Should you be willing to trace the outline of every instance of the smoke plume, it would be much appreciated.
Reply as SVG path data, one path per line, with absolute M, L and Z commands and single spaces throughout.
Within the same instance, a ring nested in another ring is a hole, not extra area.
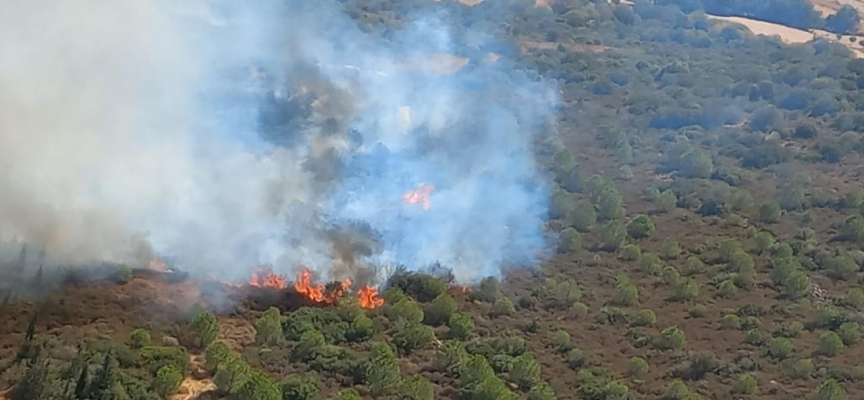
M 393 263 L 415 268 L 441 261 L 462 283 L 497 274 L 508 265 L 530 265 L 545 248 L 543 229 L 547 194 L 531 154 L 532 136 L 551 108 L 555 91 L 533 80 L 508 60 L 484 61 L 477 43 L 466 59 L 446 55 L 458 52 L 445 17 L 423 12 L 398 29 L 382 36 L 366 33 L 336 0 L 295 0 L 247 2 L 207 1 L 9 0 L 0 16 L 0 240 L 5 258 L 15 261 L 24 242 L 44 251 L 47 263 L 68 265 L 108 261 L 140 266 L 157 254 L 189 272 L 241 279 L 257 265 L 270 264 L 285 274 L 302 265 L 335 278 L 364 263 Z M 428 209 L 401 201 L 404 193 L 425 184 L 433 185 Z M 487 40 L 488 32 L 459 32 L 476 43 Z M 442 67 L 440 58 L 455 65 Z

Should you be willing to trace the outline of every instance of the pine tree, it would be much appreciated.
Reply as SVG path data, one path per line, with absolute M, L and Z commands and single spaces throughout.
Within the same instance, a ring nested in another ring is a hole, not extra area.
M 21 379 L 15 386 L 10 393 L 9 400 L 41 400 L 48 390 L 48 364 L 49 360 L 43 356 L 42 346 L 39 344 L 33 346 L 33 356 L 27 359 L 26 370 Z

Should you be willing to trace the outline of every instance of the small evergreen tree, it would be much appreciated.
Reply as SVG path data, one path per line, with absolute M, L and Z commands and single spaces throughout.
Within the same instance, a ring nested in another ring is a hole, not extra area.
M 220 329 L 216 316 L 211 311 L 201 311 L 194 316 L 191 323 L 192 331 L 196 337 L 198 347 L 205 348 L 218 337 Z
M 274 307 L 270 307 L 255 323 L 256 336 L 255 339 L 257 344 L 270 346 L 278 344 L 283 339 L 282 319 L 280 311 Z

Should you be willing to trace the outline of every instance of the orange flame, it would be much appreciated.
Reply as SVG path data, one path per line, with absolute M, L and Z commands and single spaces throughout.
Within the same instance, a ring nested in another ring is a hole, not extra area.
M 419 187 L 415 190 L 406 192 L 403 196 L 403 202 L 407 204 L 422 204 L 423 210 L 429 210 L 431 207 L 430 195 L 435 189 L 434 185 L 428 184 L 424 184 Z
M 311 278 L 311 271 L 303 267 L 298 278 L 294 284 L 295 291 L 300 295 L 318 303 L 333 304 L 347 293 L 352 284 L 352 280 L 348 279 L 338 282 L 333 285 L 313 284 Z
M 308 269 L 304 268 L 294 285 L 295 290 L 298 294 L 316 302 L 324 302 L 324 285 L 321 284 L 313 285 L 311 281 L 311 273 Z
M 272 269 L 268 267 L 255 271 L 252 277 L 248 283 L 251 286 L 268 288 L 283 289 L 287 287 L 287 282 L 285 277 L 274 273 Z
M 367 309 L 373 309 L 382 306 L 384 303 L 384 299 L 380 298 L 378 291 L 374 287 L 368 286 L 364 286 L 358 293 L 359 304 L 362 308 Z
M 325 285 L 312 283 L 312 272 L 308 268 L 303 268 L 293 286 L 298 294 L 317 303 L 328 304 L 334 304 L 349 292 L 353 283 L 350 279 Z M 288 287 L 286 277 L 274 273 L 270 267 L 256 270 L 248 283 L 248 286 L 268 288 L 283 289 Z M 377 290 L 370 286 L 365 286 L 357 293 L 359 306 L 366 309 L 373 309 L 384 305 L 384 300 L 379 295 Z M 232 287 L 241 287 L 241 285 L 228 284 Z

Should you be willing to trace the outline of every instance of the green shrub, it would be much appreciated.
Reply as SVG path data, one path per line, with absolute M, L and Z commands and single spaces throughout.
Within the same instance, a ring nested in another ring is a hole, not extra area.
M 635 317 L 631 322 L 631 326 L 637 327 L 641 327 L 654 326 L 656 323 L 656 315 L 652 310 L 648 309 L 642 309 L 637 313 Z
M 847 396 L 846 392 L 838 382 L 834 379 L 829 379 L 824 382 L 816 389 L 815 398 L 817 400 L 846 400 Z
M 622 276 L 618 278 L 618 282 L 617 286 L 618 292 L 617 302 L 624 306 L 629 306 L 638 303 L 639 299 L 639 292 L 635 285 L 634 285 L 625 277 Z
M 727 268 L 730 272 L 752 271 L 755 265 L 754 261 L 750 255 L 743 251 L 739 250 L 733 253 L 728 263 Z
M 843 344 L 850 346 L 855 344 L 859 341 L 860 337 L 860 328 L 858 324 L 854 322 L 845 322 L 840 325 L 837 331 L 837 333 L 842 340 Z
M 540 381 L 540 366 L 529 352 L 519 356 L 514 359 L 512 368 L 508 374 L 508 379 L 515 384 L 524 390 L 530 389 L 533 386 Z
M 162 367 L 158 370 L 152 384 L 154 391 L 162 397 L 165 398 L 177 392 L 184 378 L 183 374 L 173 365 L 168 364 Z
M 740 317 L 734 314 L 728 314 L 723 317 L 721 324 L 721 330 L 737 330 L 741 329 L 741 322 Z
M 641 258 L 642 254 L 641 249 L 638 245 L 634 244 L 629 244 L 622 247 L 621 258 L 626 261 L 637 261 Z
M 792 355 L 795 351 L 795 347 L 789 339 L 785 338 L 775 338 L 769 343 L 768 352 L 769 356 L 776 359 L 781 360 L 785 359 Z
M 698 304 L 693 307 L 689 310 L 689 315 L 693 318 L 703 318 L 708 312 L 708 307 L 702 304 Z
M 276 307 L 271 307 L 255 322 L 256 338 L 256 343 L 259 345 L 273 345 L 278 344 L 283 337 L 282 322 L 281 312 Z
M 320 398 L 320 384 L 315 375 L 309 374 L 292 374 L 285 377 L 281 384 L 282 398 L 285 400 L 316 400 Z
M 775 244 L 775 239 L 773 234 L 767 231 L 761 231 L 754 237 L 755 245 L 755 253 L 760 255 L 771 248 Z
M 678 379 L 674 379 L 669 385 L 666 392 L 663 397 L 663 400 L 688 400 L 690 394 L 689 390 L 682 380 Z
M 454 340 L 444 340 L 441 344 L 436 355 L 436 360 L 438 368 L 450 374 L 458 374 L 467 362 L 469 357 L 469 355 L 464 346 L 460 341 Z
M 599 231 L 602 248 L 607 251 L 615 251 L 624 244 L 627 236 L 627 232 L 621 222 L 616 220 L 608 222 Z
M 565 217 L 570 226 L 581 232 L 589 232 L 595 225 L 597 221 L 597 216 L 594 205 L 587 201 L 583 200 L 579 200 L 574 203 L 571 211 Z
M 757 382 L 754 376 L 748 374 L 744 374 L 739 376 L 733 388 L 733 393 L 738 394 L 749 395 L 755 393 L 757 386 Z
M 462 340 L 466 340 L 473 334 L 475 327 L 473 319 L 470 315 L 459 313 L 453 313 L 448 321 L 449 330 L 448 334 L 450 338 Z
M 741 324 L 741 329 L 746 331 L 747 330 L 757 329 L 761 326 L 761 322 L 758 317 L 750 315 L 742 319 Z
M 434 388 L 431 382 L 423 376 L 419 374 L 415 374 L 401 380 L 397 391 L 400 399 L 409 400 L 434 400 Z
M 562 352 L 567 352 L 573 348 L 573 345 L 571 339 L 571 335 L 567 332 L 563 330 L 559 330 L 554 333 L 552 340 L 552 344 L 557 351 Z
M 669 260 L 677 259 L 680 253 L 680 248 L 677 240 L 668 236 L 662 243 L 661 251 L 660 252 L 660 256 L 662 259 Z
M 589 358 L 587 354 L 581 350 L 574 348 L 568 352 L 566 356 L 566 360 L 571 369 L 575 369 L 580 368 L 588 364 Z
M 148 330 L 139 328 L 133 331 L 130 336 L 130 347 L 134 349 L 139 349 L 150 345 L 151 341 L 151 336 Z
M 455 299 L 449 294 L 445 293 L 440 295 L 434 299 L 425 307 L 424 318 L 424 323 L 434 326 L 442 325 L 446 323 L 450 320 L 451 316 L 457 309 L 457 304 Z
M 690 276 L 696 275 L 704 272 L 705 268 L 703 261 L 699 257 L 693 256 L 689 256 L 686 261 L 684 272 L 685 275 Z
M 773 334 L 777 337 L 794 338 L 798 336 L 804 327 L 802 323 L 795 321 L 790 322 L 786 322 L 781 324 L 781 326 L 776 329 Z
M 221 391 L 229 393 L 234 393 L 243 386 L 252 371 L 248 364 L 240 358 L 229 356 L 223 362 L 219 364 L 213 379 L 215 384 Z
M 150 346 L 139 349 L 139 355 L 144 365 L 150 372 L 154 374 L 161 368 L 166 365 L 172 365 L 184 375 L 188 370 L 189 362 L 189 356 L 185 349 L 181 347 L 168 346 L 164 347 L 156 346 Z
M 428 302 L 445 293 L 446 293 L 446 283 L 437 277 L 426 274 L 414 272 L 398 272 L 392 276 L 388 282 L 390 286 L 399 288 L 404 294 L 415 299 L 420 302 L 424 303 Z
M 626 229 L 630 237 L 637 239 L 645 238 L 651 236 L 655 230 L 655 227 L 651 218 L 644 214 L 639 214 L 632 219 L 627 225 Z
M 662 268 L 662 262 L 658 255 L 651 253 L 645 253 L 640 261 L 640 267 L 643 272 L 648 275 L 657 275 L 661 272 Z
M 649 365 L 646 359 L 639 357 L 631 357 L 629 365 L 629 374 L 632 376 L 640 376 L 648 373 L 649 369 Z
M 569 280 L 560 282 L 553 279 L 547 278 L 542 286 L 535 290 L 535 294 L 540 298 L 543 303 L 545 308 L 554 309 L 559 309 L 563 310 L 572 307 L 575 302 L 581 299 L 582 291 L 578 284 Z
M 843 322 L 845 322 L 845 318 L 841 311 L 829 304 L 824 304 L 822 305 L 818 305 L 814 323 L 816 327 L 828 329 L 838 329 Z
M 819 353 L 823 355 L 829 356 L 834 356 L 840 352 L 844 347 L 843 342 L 841 338 L 837 333 L 833 332 L 827 332 L 820 337 L 819 346 Z
M 487 303 L 494 303 L 501 295 L 501 290 L 499 281 L 493 277 L 488 277 L 481 280 L 480 284 L 471 293 L 468 298 L 469 301 L 479 301 Z
M 727 263 L 731 261 L 733 255 L 737 252 L 741 250 L 741 245 L 736 239 L 728 238 L 721 241 L 718 255 L 720 263 L 721 262 Z
M 414 301 L 408 298 L 405 298 L 391 305 L 385 309 L 385 314 L 390 321 L 395 323 L 401 320 L 414 323 L 420 323 L 425 319 L 425 314 L 419 305 Z
M 834 279 L 844 280 L 846 281 L 853 280 L 859 270 L 859 268 L 855 260 L 848 256 L 841 256 L 835 258 L 828 263 L 827 270 L 828 276 Z
M 351 322 L 345 337 L 347 341 L 356 342 L 361 342 L 369 339 L 375 334 L 375 324 L 368 316 L 360 314 L 356 316 Z
M 661 194 L 660 190 L 655 187 L 649 187 L 644 190 L 644 196 L 646 200 L 651 201 L 655 201 L 659 198 Z
M 216 316 L 211 311 L 201 311 L 194 316 L 191 323 L 192 331 L 197 340 L 197 345 L 201 348 L 205 348 L 216 339 L 219 333 L 220 329 Z
M 673 285 L 677 283 L 681 279 L 680 272 L 673 266 L 669 265 L 662 268 L 661 274 L 661 279 L 665 285 Z
M 678 198 L 672 190 L 664 190 L 657 199 L 657 204 L 660 211 L 664 212 L 668 212 L 674 209 L 678 201 Z
M 747 290 L 751 289 L 755 284 L 754 276 L 756 271 L 751 269 L 752 270 L 736 273 L 731 275 L 732 282 L 736 287 Z
M 315 329 L 310 329 L 303 332 L 300 337 L 297 344 L 294 348 L 294 354 L 301 359 L 305 361 L 311 360 L 314 356 L 316 351 L 324 347 L 327 343 L 326 339 L 322 333 Z
M 674 290 L 674 294 L 673 298 L 677 301 L 683 302 L 693 300 L 698 296 L 699 292 L 699 288 L 698 283 L 694 279 L 690 278 L 679 278 L 676 282 L 673 288 Z
M 661 333 L 661 337 L 659 342 L 659 346 L 661 349 L 674 350 L 681 350 L 686 346 L 685 332 L 676 326 L 672 326 L 664 329 Z
M 557 251 L 562 254 L 577 252 L 582 246 L 580 235 L 576 229 L 567 227 L 559 235 Z
M 864 310 L 864 289 L 858 287 L 854 287 L 849 289 L 844 300 L 845 304 L 854 309 L 860 311 Z
M 364 380 L 373 396 L 379 396 L 386 395 L 398 389 L 398 385 L 401 380 L 401 375 L 397 358 L 392 348 L 387 343 L 379 342 L 373 342 L 371 346 L 371 353 L 364 366 Z
M 725 298 L 732 298 L 737 292 L 738 288 L 733 281 L 729 280 L 724 280 L 726 281 L 721 282 L 717 290 L 717 296 Z M 737 274 L 734 276 L 737 277 Z
M 548 383 L 544 382 L 540 382 L 532 387 L 527 396 L 527 400 L 557 400 L 557 395 L 552 387 Z
M 815 370 L 815 366 L 811 358 L 801 358 L 803 359 L 791 360 L 787 363 L 784 363 L 784 371 L 787 376 L 794 379 L 806 379 L 810 377 Z
M 510 315 L 515 312 L 515 308 L 512 302 L 509 298 L 505 297 L 499 297 L 495 302 L 491 308 L 489 312 L 489 316 L 494 318 L 505 315 Z
M 761 345 L 763 341 L 762 336 L 760 331 L 756 329 L 751 329 L 753 330 L 748 330 L 745 334 L 744 342 L 748 344 L 756 346 Z
M 579 302 L 575 302 L 571 308 L 575 317 L 580 319 L 585 317 L 589 314 L 589 309 L 587 305 L 583 303 Z
M 218 368 L 220 364 L 230 357 L 230 351 L 227 345 L 221 341 L 215 341 L 209 345 L 205 351 L 205 369 L 211 372 L 215 372 Z
M 414 351 L 424 347 L 436 339 L 433 331 L 430 327 L 417 323 L 403 320 L 396 323 L 389 332 L 393 343 L 399 350 L 401 354 L 410 354 Z

